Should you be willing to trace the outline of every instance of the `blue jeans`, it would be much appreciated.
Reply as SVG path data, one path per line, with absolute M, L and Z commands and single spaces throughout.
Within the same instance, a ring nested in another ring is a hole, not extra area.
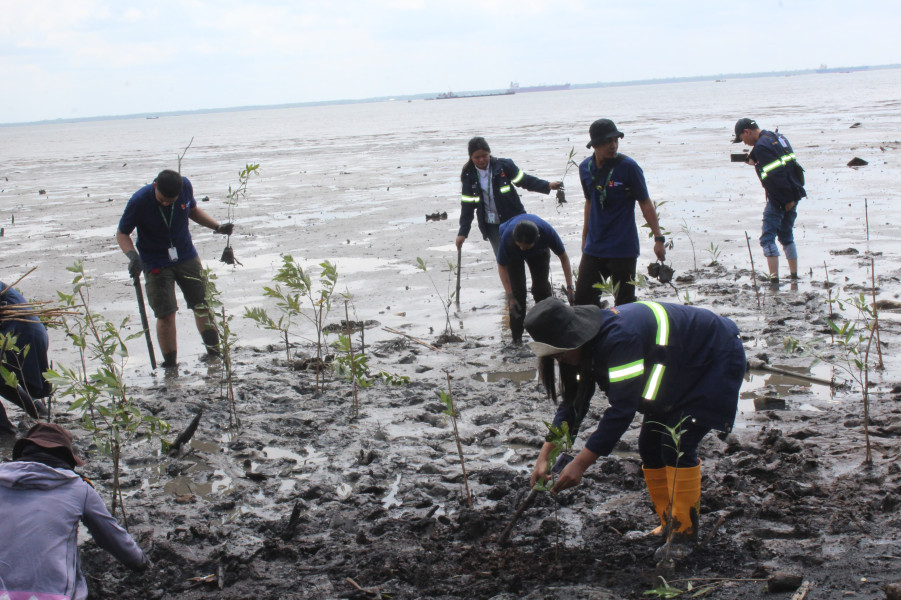
M 783 248 L 786 258 L 790 260 L 797 260 L 797 251 L 793 237 L 793 228 L 797 215 L 796 209 L 797 205 L 790 210 L 786 211 L 772 203 L 767 201 L 763 215 L 762 234 L 760 238 L 760 244 L 766 257 L 778 257 L 780 254 L 775 242 L 777 238 Z

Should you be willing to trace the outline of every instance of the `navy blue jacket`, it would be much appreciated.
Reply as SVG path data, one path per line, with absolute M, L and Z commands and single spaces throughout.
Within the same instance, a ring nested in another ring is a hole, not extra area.
M 512 217 L 526 212 L 514 186 L 518 186 L 528 190 L 547 194 L 551 191 L 549 182 L 527 174 L 516 166 L 511 159 L 490 157 L 489 165 L 493 188 L 493 196 L 499 215 L 499 222 L 503 223 Z M 478 225 L 484 239 L 488 239 L 488 231 L 486 226 L 485 209 L 481 200 L 482 192 L 477 169 L 473 164 L 461 175 L 462 187 L 460 224 L 458 236 L 469 237 L 473 217 L 477 215 Z
M 767 199 L 783 210 L 786 204 L 798 201 L 807 195 L 803 185 L 803 170 L 798 163 L 791 145 L 785 137 L 778 133 L 762 130 L 758 139 L 749 155 L 756 163 L 755 170 L 766 192 Z
M 661 416 L 676 413 L 694 418 L 699 426 L 730 432 L 736 414 L 739 392 L 746 368 L 746 358 L 735 322 L 704 309 L 668 303 L 636 302 L 603 311 L 602 324 L 597 336 L 589 343 L 594 351 L 593 370 L 596 384 L 605 391 L 609 404 L 596 430 L 585 443 L 586 448 L 602 456 L 608 455 L 628 428 L 637 412 L 644 413 L 646 420 L 662 420 Z M 575 418 L 571 402 L 560 404 L 553 424 L 573 423 Z
M 17 336 L 16 346 L 20 352 L 7 351 L 1 358 L 5 365 L 15 373 L 19 382 L 33 398 L 43 398 L 49 396 L 52 386 L 44 379 L 43 374 L 49 367 L 48 354 L 49 338 L 45 327 L 37 316 L 25 316 L 26 321 L 0 321 L 0 333 Z M 5 284 L 0 281 L 0 289 L 5 289 L 0 295 L 0 305 L 26 304 L 27 300 L 14 288 L 5 288 Z

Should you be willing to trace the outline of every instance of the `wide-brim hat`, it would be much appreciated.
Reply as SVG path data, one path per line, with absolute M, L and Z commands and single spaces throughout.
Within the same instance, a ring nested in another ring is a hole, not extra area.
M 30 443 L 47 449 L 62 448 L 68 451 L 75 465 L 84 466 L 84 461 L 75 454 L 72 444 L 73 438 L 71 433 L 57 424 L 40 422 L 33 426 L 24 437 L 17 440 L 14 446 L 12 455 L 13 459 L 18 459 L 22 454 L 25 447 Z
M 536 356 L 540 358 L 569 351 L 580 347 L 596 336 L 602 323 L 602 311 L 597 305 L 585 305 L 571 306 L 555 298 L 547 298 L 535 304 L 525 318 L 524 325 L 533 340 L 529 344 Z

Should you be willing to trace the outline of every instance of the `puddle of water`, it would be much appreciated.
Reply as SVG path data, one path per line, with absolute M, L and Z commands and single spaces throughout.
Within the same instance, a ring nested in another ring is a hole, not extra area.
M 812 400 L 827 402 L 835 401 L 832 387 L 789 375 L 753 369 L 747 375 L 740 394 L 739 412 L 751 412 L 765 410 L 787 410 L 795 408 L 788 405 L 785 398 L 797 393 L 798 386 L 809 389 L 808 397 Z M 831 379 L 833 375 L 831 366 L 822 362 L 811 369 L 774 365 L 781 369 L 815 377 L 827 381 Z M 813 407 L 808 401 L 804 406 Z
M 401 474 L 398 474 L 395 480 L 391 486 L 389 493 L 383 500 L 383 505 L 385 509 L 389 509 L 392 506 L 401 506 L 401 502 L 395 498 L 399 490 L 399 485 L 401 478 Z
M 536 381 L 538 374 L 537 369 L 530 369 L 525 371 L 496 371 L 477 373 L 472 376 L 474 380 L 485 382 L 497 382 L 503 379 L 508 379 L 518 384 Z

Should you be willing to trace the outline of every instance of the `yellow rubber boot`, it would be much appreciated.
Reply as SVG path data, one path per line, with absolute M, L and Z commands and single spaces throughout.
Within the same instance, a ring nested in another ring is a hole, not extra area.
M 654 506 L 655 511 L 660 519 L 660 525 L 647 535 L 664 536 L 667 532 L 667 515 L 670 505 L 672 479 L 674 467 L 665 467 L 653 469 L 647 469 L 642 467 L 649 495 Z
M 683 539 L 688 538 L 692 541 L 696 541 L 698 533 L 698 522 L 700 506 L 701 486 L 701 469 L 700 464 L 694 467 L 675 469 L 675 491 L 673 497 L 673 525 L 675 533 L 680 535 Z
M 673 532 L 668 541 L 655 552 L 655 559 L 661 561 L 668 556 L 672 560 L 677 560 L 688 556 L 693 550 L 698 538 L 699 518 L 701 487 L 701 473 L 700 464 L 694 467 L 673 469 L 675 473 L 675 488 L 673 496 L 672 517 Z

